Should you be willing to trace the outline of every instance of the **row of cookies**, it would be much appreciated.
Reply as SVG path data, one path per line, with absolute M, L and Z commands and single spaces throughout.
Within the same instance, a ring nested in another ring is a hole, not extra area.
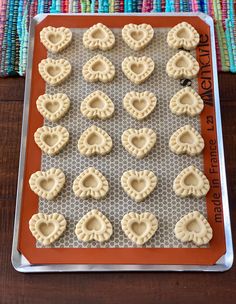
M 79 174 L 75 179 L 73 183 L 73 191 L 76 196 L 82 199 L 86 199 L 90 198 L 97 199 L 101 199 L 105 197 L 109 190 L 109 184 L 105 176 L 98 170 L 93 167 L 89 167 Z M 129 170 L 122 174 L 121 183 L 122 188 L 131 199 L 137 202 L 142 202 L 153 192 L 157 185 L 157 177 L 152 171 L 146 170 L 141 171 Z M 173 183 L 173 189 L 176 195 L 182 197 L 193 196 L 199 198 L 206 195 L 211 187 L 206 176 L 194 166 L 189 166 L 181 171 L 179 175 L 175 179 Z M 32 174 L 29 180 L 30 187 L 33 192 L 44 199 L 53 200 L 59 193 L 62 189 L 65 183 L 65 175 L 61 169 L 52 168 L 46 171 L 38 171 Z
M 195 245 L 200 246 L 208 243 L 212 239 L 213 233 L 210 225 L 203 215 L 196 211 L 194 211 L 184 216 L 176 223 L 174 231 L 176 238 L 182 242 L 193 242 Z M 114 231 L 111 223 L 106 216 L 97 209 L 93 209 L 83 216 L 76 225 L 75 229 L 75 233 L 79 241 L 88 242 L 93 240 L 101 243 L 109 240 Z M 146 212 L 140 214 L 138 213 L 131 212 L 126 214 L 125 214 L 121 221 L 121 226 L 124 233 L 130 240 L 138 245 L 143 245 L 154 236 L 159 226 L 159 221 L 152 213 Z M 47 246 L 54 242 L 59 238 L 60 238 L 66 229 L 67 223 L 63 215 L 57 213 L 49 214 L 37 213 L 32 216 L 29 222 L 29 228 L 32 234 L 42 245 Z M 194 223 L 199 230 L 199 226 L 201 231 L 194 231 L 195 228 Z

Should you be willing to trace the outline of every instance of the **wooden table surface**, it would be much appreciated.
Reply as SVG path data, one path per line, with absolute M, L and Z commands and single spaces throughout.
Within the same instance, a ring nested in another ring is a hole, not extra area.
M 14 215 L 19 156 L 24 90 L 24 78 L 9 78 L 0 80 L 0 205 L 0 303 L 27 303 L 31 304 L 38 303 L 57 303 L 77 303 L 81 304 L 92 303 L 125 303 L 140 303 L 144 304 L 155 303 L 169 303 L 173 304 L 184 303 L 236 303 L 236 266 L 224 273 L 84 273 L 52 274 L 22 274 L 15 271 L 12 266 L 10 261 Z M 236 75 L 220 73 L 219 78 L 222 118 L 226 164 L 233 235 L 236 240 L 236 118 Z

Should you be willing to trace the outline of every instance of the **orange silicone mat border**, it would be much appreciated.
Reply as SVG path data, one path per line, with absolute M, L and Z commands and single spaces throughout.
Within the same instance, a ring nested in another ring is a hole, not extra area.
M 217 148 L 217 141 L 214 100 L 210 35 L 210 27 L 202 20 L 196 16 L 159 16 L 125 15 L 121 16 L 81 15 L 72 16 L 64 15 L 58 16 L 49 15 L 35 27 L 35 38 L 33 56 L 30 102 L 27 139 L 24 177 L 22 195 L 20 224 L 18 249 L 27 259 L 32 264 L 146 264 L 213 265 L 226 252 L 224 230 L 222 200 L 221 194 L 218 155 Z M 70 28 L 87 28 L 98 22 L 102 22 L 109 27 L 122 27 L 128 23 L 141 23 L 145 22 L 150 24 L 154 27 L 172 27 L 182 21 L 188 22 L 194 26 L 201 35 L 201 42 L 197 50 L 197 57 L 200 63 L 199 84 L 199 92 L 202 96 L 205 102 L 205 108 L 201 116 L 202 134 L 206 142 L 206 146 L 204 152 L 204 159 L 205 173 L 209 179 L 211 184 L 214 183 L 206 198 L 208 219 L 214 231 L 214 235 L 209 248 L 36 248 L 35 241 L 29 230 L 28 225 L 29 220 L 33 214 L 38 212 L 38 197 L 30 190 L 28 182 L 31 174 L 40 169 L 41 159 L 41 152 L 34 142 L 33 136 L 36 129 L 43 125 L 43 119 L 37 110 L 35 103 L 38 96 L 45 93 L 45 84 L 38 72 L 38 63 L 47 56 L 46 50 L 40 42 L 39 37 L 40 30 L 44 27 L 51 25 L 56 27 L 63 26 Z M 211 155 L 212 142 L 216 142 L 216 151 L 214 160 L 209 158 Z M 215 172 L 209 172 L 213 163 Z M 219 208 L 215 217 L 215 208 Z M 218 201 L 216 207 L 214 201 Z

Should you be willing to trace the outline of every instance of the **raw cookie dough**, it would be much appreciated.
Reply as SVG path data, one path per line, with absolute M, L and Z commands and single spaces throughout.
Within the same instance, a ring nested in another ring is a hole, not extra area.
M 213 236 L 213 232 L 211 227 L 207 220 L 206 219 L 200 212 L 196 211 L 195 211 L 188 214 L 183 217 L 177 222 L 175 226 L 175 230 L 174 230 L 176 238 L 182 242 L 192 242 L 196 245 L 199 246 L 204 245 L 209 243 Z
M 91 50 L 94 50 L 99 49 L 105 51 L 112 49 L 115 43 L 115 37 L 113 33 L 108 27 L 101 23 L 97 23 L 91 27 L 84 33 L 83 38 L 83 43 L 85 47 Z
M 132 83 L 136 84 L 140 84 L 146 81 L 150 76 L 153 73 L 155 65 L 154 61 L 149 57 L 144 56 L 142 57 L 137 57 L 131 56 L 125 58 L 122 63 L 122 70 L 125 75 Z
M 62 93 L 59 93 L 51 95 L 48 94 L 40 95 L 37 100 L 36 103 L 37 108 L 41 115 L 46 119 L 52 122 L 55 122 L 62 118 L 67 112 L 69 109 L 70 105 L 70 101 L 67 95 Z
M 48 58 L 41 60 L 41 61 L 38 66 L 39 72 L 42 78 L 50 85 L 55 86 L 60 84 L 66 80 L 70 74 L 71 72 L 71 65 L 68 61 L 64 59 L 60 59 L 56 60 L 54 59 Z
M 115 76 L 115 68 L 111 61 L 109 60 L 104 56 L 101 55 L 97 55 L 93 57 L 83 66 L 82 72 L 84 79 L 88 82 L 97 82 L 99 81 L 105 83 L 112 81 Z
M 72 37 L 72 33 L 70 29 L 64 27 L 60 27 L 56 28 L 56 27 L 49 26 L 42 29 L 40 33 L 40 40 L 46 48 L 46 49 L 52 53 L 58 53 L 67 48 L 70 43 L 71 43 Z
M 54 168 L 52 168 L 46 171 L 38 171 L 32 174 L 29 180 L 29 183 L 31 190 L 44 199 L 51 200 L 52 200 L 56 197 L 63 187 L 65 182 L 65 176 L 62 170 Z
M 126 44 L 132 49 L 136 51 L 143 49 L 150 43 L 153 38 L 154 34 L 154 31 L 151 25 L 147 24 L 138 24 L 140 25 L 130 23 L 130 24 L 125 25 L 122 30 L 122 37 Z
M 154 146 L 156 142 L 156 133 L 151 129 L 147 128 L 144 128 L 140 129 L 129 129 L 125 131 L 122 135 L 122 144 L 125 149 L 132 155 L 139 159 L 141 159 L 145 157 L 150 151 Z
M 103 155 L 107 154 L 111 151 L 112 147 L 112 140 L 110 136 L 102 129 L 94 125 L 84 131 L 80 137 L 78 141 L 78 148 L 81 154 L 86 156 L 90 156 L 98 154 Z
M 152 193 L 155 188 L 157 184 L 157 178 L 153 172 L 151 171 L 146 170 L 142 171 L 129 170 L 129 171 L 124 172 L 121 178 L 121 183 L 122 187 L 127 194 L 136 202 L 140 202 L 144 200 Z
M 169 142 L 169 146 L 171 151 L 177 154 L 185 154 L 185 153 L 191 156 L 199 155 L 202 151 L 204 148 L 204 140 L 198 131 L 196 131 L 193 127 L 189 125 L 185 125 L 174 132 L 170 138 Z
M 121 222 L 122 229 L 127 237 L 131 240 L 138 245 L 142 245 L 145 243 L 154 235 L 158 228 L 158 221 L 157 219 L 152 213 L 146 212 L 138 214 L 139 213 L 130 212 L 124 216 Z
M 204 107 L 204 103 L 202 99 L 198 93 L 190 87 L 185 87 L 179 91 L 171 98 L 169 108 L 170 106 L 170 109 L 173 114 L 180 115 L 185 114 L 192 117 L 197 115 L 201 113 Z
M 38 241 L 43 245 L 48 245 L 56 241 L 62 235 L 66 228 L 67 223 L 63 215 L 55 213 L 51 214 L 37 213 L 32 216 L 29 222 L 29 228 L 32 234 L 35 238 Z
M 100 199 L 105 197 L 109 189 L 108 181 L 102 173 L 94 168 L 95 167 L 90 167 L 82 172 L 74 181 L 73 184 L 73 190 L 76 196 L 77 196 L 84 199 L 90 197 L 96 199 Z
M 195 167 L 193 166 L 189 166 L 180 172 L 180 173 L 175 179 L 173 185 L 173 190 L 175 191 L 176 195 L 181 197 L 183 198 L 189 196 L 193 196 L 199 198 L 206 195 L 210 189 L 210 184 L 206 176 L 199 170 Z
M 183 48 L 187 50 L 195 49 L 199 42 L 200 38 L 199 34 L 198 33 L 194 27 L 190 24 L 186 22 L 181 22 L 172 28 L 168 33 L 167 38 L 167 42 L 169 46 L 170 47 L 176 49 Z
M 112 226 L 110 222 L 105 215 L 104 215 L 99 211 L 95 209 L 93 209 L 83 216 L 79 221 L 76 226 L 75 233 L 80 241 L 86 242 L 94 240 L 100 242 L 104 242 L 110 239 L 111 236 L 113 232 L 113 230 Z
M 82 102 L 80 108 L 82 115 L 86 117 L 91 119 L 98 118 L 104 120 L 109 118 L 113 115 L 114 109 L 114 105 L 112 101 L 106 94 L 99 90 L 97 90 L 87 96 Z
M 199 64 L 195 58 L 188 52 L 182 51 L 180 51 L 170 58 L 166 66 L 166 71 L 169 77 L 176 79 L 184 78 L 188 79 L 196 78 L 199 71 Z
M 52 156 L 57 154 L 65 147 L 69 140 L 69 134 L 66 128 L 58 125 L 59 126 L 53 127 L 49 127 L 45 126 L 38 128 L 34 134 L 34 138 L 35 142 L 42 151 L 47 154 Z
M 138 120 L 142 120 L 152 113 L 155 109 L 157 100 L 156 96 L 152 93 L 147 91 L 142 92 L 138 93 L 140 92 L 130 91 L 132 92 L 127 93 L 124 98 L 123 101 L 123 105 L 127 112 L 134 118 Z

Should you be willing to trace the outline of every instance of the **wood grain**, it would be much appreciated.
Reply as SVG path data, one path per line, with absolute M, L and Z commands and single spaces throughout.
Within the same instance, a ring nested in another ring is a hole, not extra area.
M 15 201 L 19 154 L 23 101 L 24 79 L 20 78 L 0 79 L 0 128 L 1 132 L 0 149 L 0 265 L 0 303 L 41 303 L 57 304 L 62 303 L 79 303 L 83 304 L 90 303 L 130 303 L 141 304 L 158 303 L 169 303 L 173 304 L 194 303 L 234 303 L 236 299 L 236 266 L 226 273 L 98 273 L 42 274 L 22 274 L 15 271 L 11 265 L 10 257 L 14 216 Z M 231 214 L 231 219 L 236 219 L 236 92 L 236 75 L 221 73 L 219 77 L 223 131 L 229 195 Z M 236 227 L 233 221 L 232 229 L 234 237 L 236 234 Z

